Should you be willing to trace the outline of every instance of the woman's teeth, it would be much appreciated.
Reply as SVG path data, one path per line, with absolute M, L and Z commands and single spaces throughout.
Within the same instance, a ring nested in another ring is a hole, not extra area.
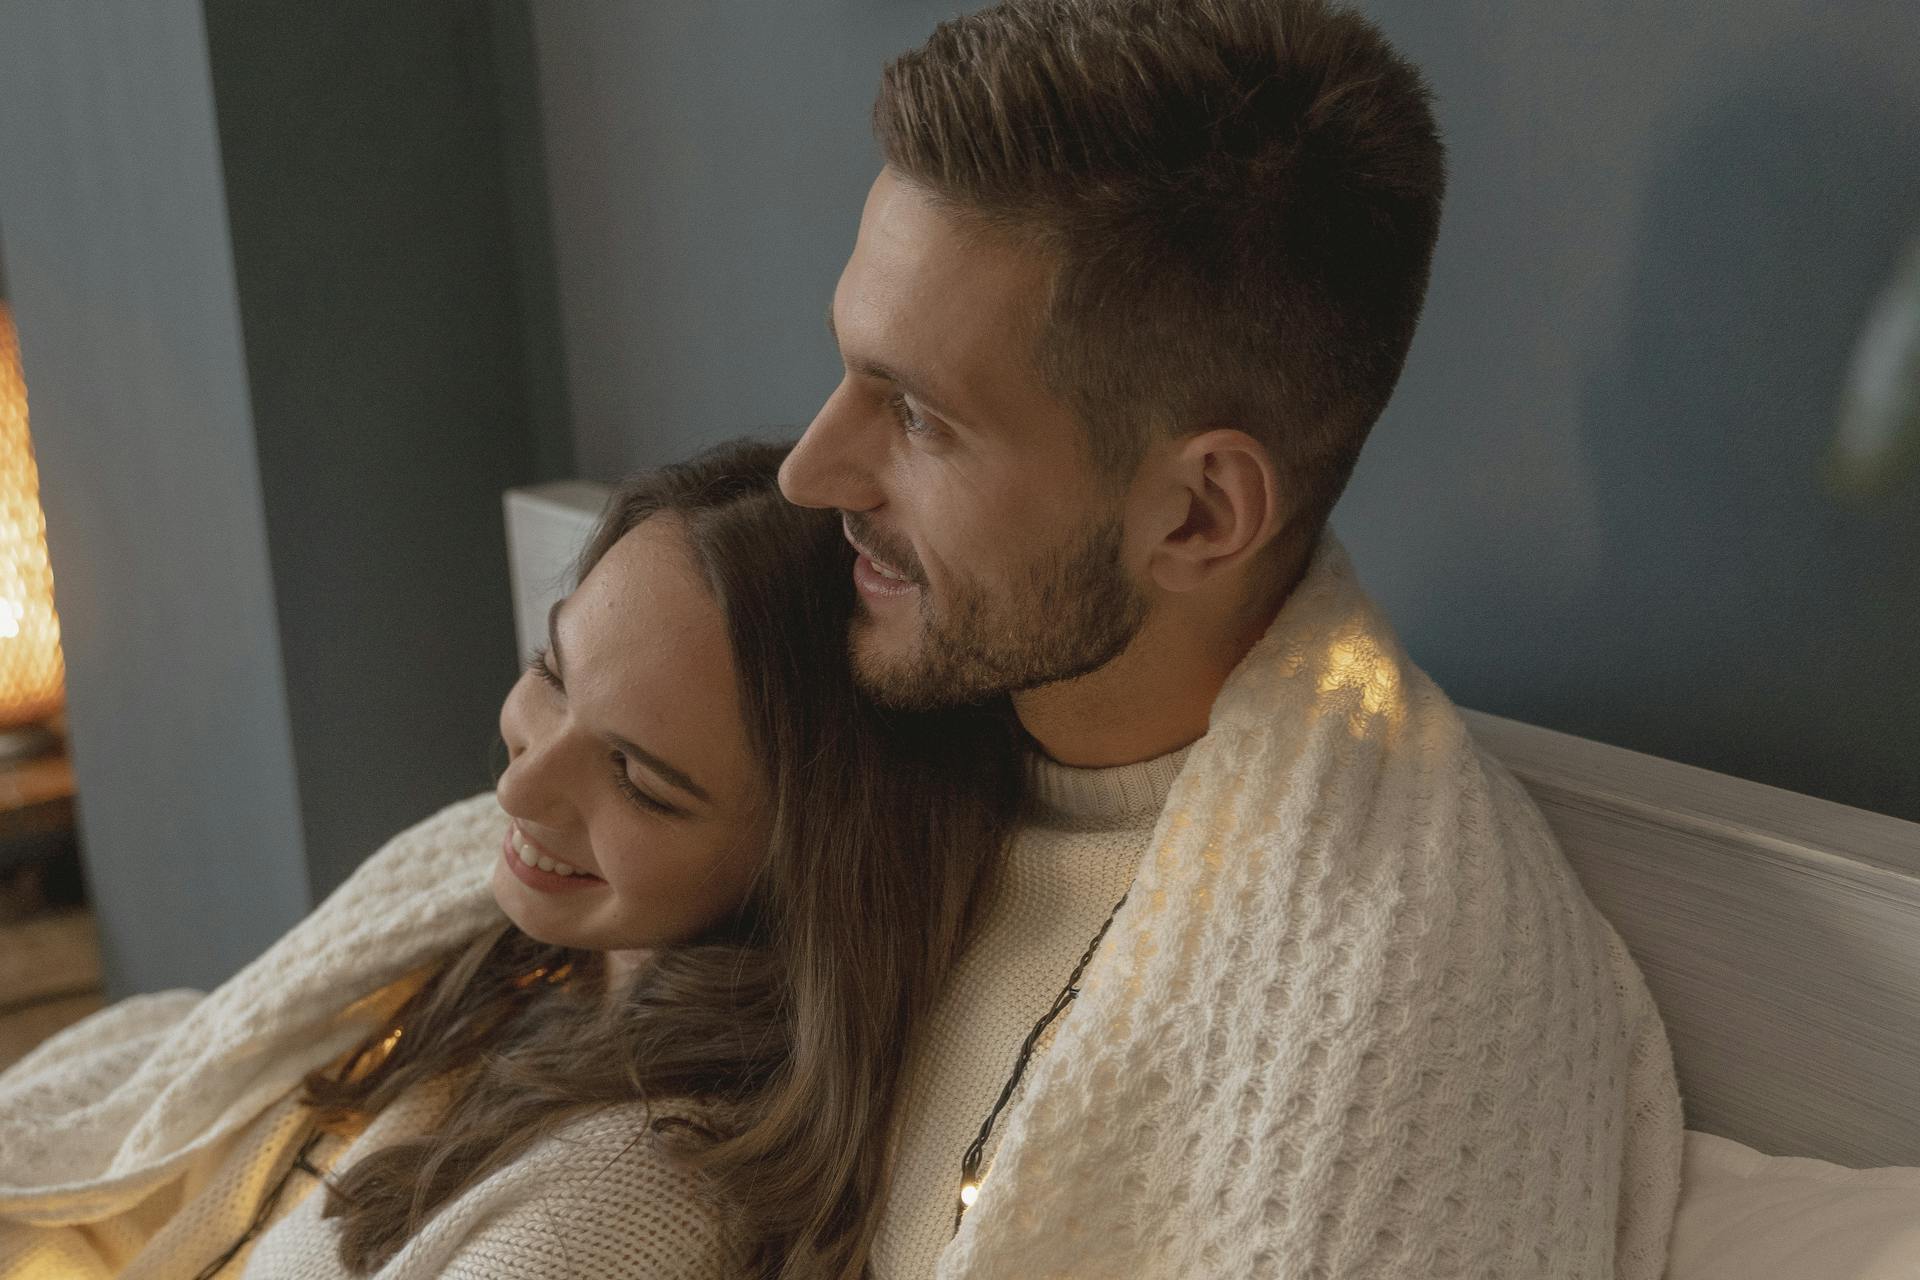
M 539 852 L 526 842 L 516 827 L 511 830 L 511 835 L 514 851 L 526 865 L 563 876 L 584 875 L 588 874 L 570 865 L 552 858 Z

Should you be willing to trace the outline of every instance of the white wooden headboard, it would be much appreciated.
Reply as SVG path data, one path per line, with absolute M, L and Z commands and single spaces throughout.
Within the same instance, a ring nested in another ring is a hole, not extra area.
M 1728 1137 L 1773 1154 L 1813 1156 L 1849 1166 L 1920 1165 L 1920 825 L 1471 710 L 1465 714 L 1476 737 L 1525 784 L 1559 838 L 1585 889 L 1636 958 L 1668 1026 L 1690 1127 Z
M 1690 1128 L 1724 1136 L 1772 1154 L 1811 1156 L 1850 1166 L 1920 1165 L 1920 825 L 1479 712 L 1464 712 L 1476 738 L 1529 788 L 1589 894 L 1635 955 L 1668 1027 Z M 544 639 L 546 608 L 566 590 L 573 557 L 598 518 L 608 491 L 603 485 L 565 482 L 507 491 L 505 507 L 518 641 L 523 658 Z

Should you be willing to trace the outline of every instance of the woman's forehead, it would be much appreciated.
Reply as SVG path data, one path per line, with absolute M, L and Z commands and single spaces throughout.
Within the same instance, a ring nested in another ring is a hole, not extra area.
M 607 551 L 561 608 L 555 622 L 562 675 L 576 713 L 594 731 L 622 736 L 671 761 L 717 796 L 745 785 L 750 769 L 726 618 L 690 551 L 681 521 L 656 515 L 631 529 Z

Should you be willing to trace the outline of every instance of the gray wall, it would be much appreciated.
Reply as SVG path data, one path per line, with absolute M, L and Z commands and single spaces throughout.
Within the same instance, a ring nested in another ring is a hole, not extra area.
M 1463 704 L 1911 819 L 1920 819 L 1920 695 L 1912 618 L 1920 613 L 1920 481 L 1909 474 L 1876 496 L 1848 497 L 1822 487 L 1844 360 L 1875 293 L 1920 222 L 1920 29 L 1910 0 L 1749 0 L 1717 6 L 1600 5 L 1564 0 L 1496 6 L 1380 0 L 1366 8 L 1430 72 L 1451 146 L 1453 185 L 1428 312 L 1400 389 L 1334 521 L 1419 661 Z M 881 63 L 961 6 L 920 3 L 659 0 L 625 7 L 533 0 L 556 267 L 580 471 L 599 479 L 739 431 L 804 424 L 838 378 L 821 317 L 877 162 L 866 119 Z
M 516 674 L 499 494 L 573 469 L 548 279 L 525 10 L 510 4 L 409 5 L 163 0 L 96 5 L 0 0 L 0 242 L 21 337 L 68 667 L 70 725 L 89 887 L 102 927 L 110 994 L 218 982 L 272 941 L 385 839 L 446 803 L 489 787 L 499 701 Z
M 865 193 L 877 167 L 866 119 L 881 63 L 963 6 L 911 0 L 750 0 L 716 4 L 685 0 L 609 5 L 533 0 L 533 13 L 553 239 L 577 459 L 583 476 L 606 480 L 631 467 L 676 457 L 713 438 L 784 425 L 796 435 L 836 383 L 839 365 L 824 325 L 827 300 L 852 243 Z
M 500 494 L 506 487 L 548 477 L 541 466 L 568 467 L 561 406 L 533 397 L 524 312 L 515 235 L 537 245 L 545 235 L 516 226 L 515 190 L 527 173 L 508 169 L 492 8 L 478 3 L 392 4 L 384 0 L 210 0 L 204 5 L 263 490 L 266 494 L 310 880 L 317 901 L 386 838 L 438 805 L 489 787 L 499 702 L 515 673 Z M 521 11 L 500 5 L 509 34 Z
M 1434 80 L 1452 149 L 1453 189 L 1426 317 L 1402 385 L 1336 521 L 1424 664 L 1460 703 L 1908 819 L 1920 819 L 1920 644 L 1920 473 L 1889 476 L 1879 493 L 1842 493 L 1825 481 L 1845 366 L 1865 317 L 1920 223 L 1920 21 L 1911 0 L 1750 0 L 1711 6 L 1537 4 L 1490 7 L 1380 0 L 1371 10 Z
M 309 898 L 274 588 L 198 6 L 179 2 L 107 7 L 7 3 L 0 15 L 0 226 L 21 347 L 67 668 L 68 718 L 87 868 L 111 994 L 214 979 L 268 944 L 306 909 Z

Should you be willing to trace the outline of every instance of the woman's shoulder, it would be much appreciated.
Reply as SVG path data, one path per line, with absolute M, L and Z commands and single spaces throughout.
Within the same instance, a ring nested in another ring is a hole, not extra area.
M 455 1252 L 444 1263 L 441 1275 L 491 1275 L 489 1268 L 511 1255 L 521 1275 L 605 1274 L 695 1280 L 722 1280 L 744 1272 L 743 1237 L 708 1176 L 677 1158 L 671 1128 L 680 1123 L 702 1124 L 707 1114 L 689 1103 L 633 1103 L 598 1108 L 567 1120 L 467 1197 L 471 1222 Z
M 596 1155 L 617 1157 L 652 1166 L 679 1170 L 685 1167 L 675 1156 L 675 1134 L 688 1129 L 704 1129 L 711 1121 L 711 1113 L 700 1105 L 683 1100 L 637 1101 L 598 1106 L 567 1119 L 529 1149 L 528 1158 L 536 1152 L 546 1153 L 541 1158 L 564 1162 Z
M 679 1163 L 653 1122 L 665 1115 L 698 1116 L 694 1109 L 678 1104 L 648 1106 L 637 1102 L 601 1107 L 572 1117 L 438 1210 L 375 1275 L 381 1280 L 492 1280 L 511 1275 L 520 1280 L 568 1280 L 582 1276 L 617 1276 L 648 1280 L 734 1280 L 747 1273 L 744 1239 L 704 1175 Z M 322 1218 L 318 1195 L 268 1232 L 247 1274 L 305 1275 L 297 1259 L 334 1256 L 338 1247 L 337 1224 Z M 398 1099 L 354 1145 L 375 1146 L 430 1130 L 444 1087 L 421 1086 Z M 353 1162 L 353 1147 L 340 1155 L 341 1167 Z
M 637 1102 L 599 1108 L 571 1119 L 535 1143 L 517 1163 L 552 1199 L 575 1198 L 584 1203 L 601 1203 L 610 1191 L 628 1204 L 656 1206 L 655 1216 L 690 1223 L 701 1221 L 718 1230 L 726 1226 L 726 1213 L 714 1178 L 682 1157 L 684 1134 L 705 1128 L 710 1116 L 697 1106 L 678 1101 L 650 1104 Z

